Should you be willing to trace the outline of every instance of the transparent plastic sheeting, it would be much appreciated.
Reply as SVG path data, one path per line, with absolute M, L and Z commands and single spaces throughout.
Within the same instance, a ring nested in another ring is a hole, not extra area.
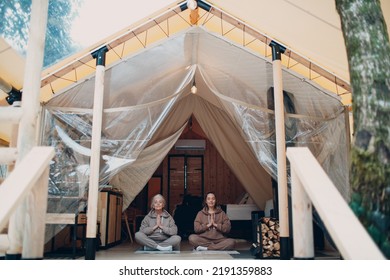
M 172 138 L 165 145 L 171 145 L 178 137 L 177 133 L 192 114 L 204 115 L 199 106 L 193 106 L 190 90 L 194 80 L 198 88 L 196 98 L 224 112 L 240 132 L 218 136 L 223 144 L 223 137 L 246 141 L 255 154 L 255 158 L 272 177 L 276 178 L 274 112 L 271 97 L 273 82 L 271 62 L 199 27 L 194 27 L 117 63 L 106 70 L 105 76 L 104 105 L 101 150 L 100 184 L 110 184 L 124 192 L 133 192 L 124 207 L 128 205 L 152 175 L 153 169 L 146 172 L 138 185 L 134 182 L 131 176 L 121 176 L 121 180 L 111 180 L 118 174 L 125 173 L 137 160 L 141 152 L 153 143 L 165 143 L 164 139 Z M 48 212 L 60 213 L 67 212 L 76 213 L 85 209 L 88 185 L 94 86 L 94 77 L 90 77 L 54 96 L 44 107 L 43 144 L 55 147 L 56 155 L 50 167 L 49 201 Z M 347 133 L 343 107 L 338 97 L 284 68 L 282 75 L 285 101 L 286 140 L 287 146 L 308 146 L 346 200 L 349 194 L 347 154 Z M 263 202 L 271 197 L 252 197 L 256 201 Z M 165 156 L 160 154 L 153 166 L 157 166 Z M 171 146 L 159 150 L 168 153 Z M 270 186 L 258 186 L 258 188 L 270 188 Z M 142 168 L 140 160 L 137 168 Z M 149 152 L 148 158 L 154 158 Z M 215 123 L 219 128 L 223 125 Z M 253 162 L 253 167 L 259 163 Z M 234 159 L 234 154 L 229 156 Z
M 44 144 L 55 147 L 56 154 L 50 170 L 49 193 L 50 197 L 60 197 L 67 201 L 72 201 L 71 206 L 68 202 L 63 203 L 53 199 L 53 204 L 49 202 L 49 212 L 58 213 L 76 213 L 86 207 L 84 203 L 78 203 L 76 197 L 86 201 L 89 178 L 89 163 L 91 154 L 92 114 L 92 109 L 64 108 L 45 106 Z M 135 161 L 140 153 L 145 147 L 156 129 L 165 117 L 183 89 L 184 83 L 171 96 L 145 104 L 118 108 L 105 109 L 103 115 L 102 140 L 101 139 L 100 184 L 104 185 L 109 183 L 111 178 L 124 167 L 129 165 Z M 187 70 L 181 78 L 188 83 L 188 74 L 192 70 Z
M 285 141 L 287 147 L 308 147 L 330 177 L 344 198 L 348 198 L 349 194 L 348 183 L 348 177 L 347 134 L 344 107 L 340 105 L 339 100 L 326 94 L 306 81 L 299 79 L 287 71 L 283 71 L 283 79 L 285 115 Z M 269 104 L 270 95 L 273 95 L 273 84 L 267 85 L 263 93 L 252 91 L 244 86 L 232 76 L 226 76 L 226 73 L 219 73 L 227 78 L 221 83 L 217 83 L 221 80 L 212 78 L 218 73 L 217 69 L 200 69 L 207 86 L 218 96 L 222 105 L 241 129 L 242 135 L 251 146 L 258 160 L 267 171 L 275 180 L 277 176 L 275 117 L 274 111 Z M 245 99 L 237 100 L 234 95 L 237 91 L 247 98 Z M 272 65 L 268 66 L 267 72 L 272 78 Z M 287 179 L 290 183 L 290 175 Z

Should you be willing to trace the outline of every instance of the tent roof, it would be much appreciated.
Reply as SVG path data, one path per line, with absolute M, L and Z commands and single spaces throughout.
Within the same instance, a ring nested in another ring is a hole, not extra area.
M 261 33 L 264 34 L 311 61 L 316 65 L 322 67 L 348 83 L 349 79 L 348 68 L 344 43 L 340 26 L 340 20 L 335 8 L 335 0 L 325 0 L 320 2 L 305 0 L 294 1 L 280 0 L 270 2 L 263 0 L 242 0 L 238 6 L 235 0 L 215 0 L 207 2 L 224 11 Z M 157 17 L 157 15 L 170 9 L 176 5 L 177 1 L 167 0 L 161 2 L 167 4 L 166 8 L 161 9 L 162 5 L 153 5 L 148 1 L 138 1 L 136 5 L 132 4 L 128 21 L 121 20 L 123 31 L 112 30 L 112 35 L 95 43 L 79 53 L 43 71 L 42 77 L 52 74 L 59 76 L 58 70 L 71 61 L 76 60 L 100 45 L 110 41 L 110 39 L 117 37 L 121 34 Z M 0 55 L 0 76 L 18 89 L 22 87 L 24 63 L 20 61 L 20 57 L 10 56 L 8 52 L 4 52 L 3 46 Z M 43 90 L 42 99 L 47 100 L 51 98 L 52 91 L 57 92 L 64 84 L 58 83 Z M 390 31 L 390 1 L 381 0 L 383 14 Z M 170 33 L 177 29 L 183 28 L 176 25 L 185 25 L 184 20 L 188 22 L 188 15 L 184 13 L 182 22 L 176 20 L 173 28 L 173 23 L 169 23 Z M 109 23 L 115 16 L 115 9 L 121 8 L 114 5 L 110 7 L 105 7 L 107 16 Z M 105 26 L 109 25 L 98 17 L 91 18 L 88 25 L 91 29 L 95 26 L 99 27 L 98 23 L 103 21 Z M 343 99 L 344 104 L 350 104 L 351 100 L 350 94 L 346 93 Z M 340 88 L 330 86 L 330 90 L 337 92 L 346 91 Z M 1 104 L 5 105 L 4 99 L 5 95 L 0 95 Z M 83 70 L 79 68 L 78 77 L 83 75 Z M 198 22 L 204 24 L 205 17 Z M 163 23 L 159 28 L 167 28 Z M 312 74 L 312 78 L 317 78 L 317 74 Z M 225 31 L 231 33 L 226 25 Z M 247 42 L 251 40 L 248 35 Z M 119 24 L 114 26 L 119 29 Z M 13 67 L 7 67 L 10 63 Z M 90 13 L 96 12 L 91 9 Z M 74 73 L 71 78 L 74 80 Z M 17 79 L 14 74 L 18 75 Z

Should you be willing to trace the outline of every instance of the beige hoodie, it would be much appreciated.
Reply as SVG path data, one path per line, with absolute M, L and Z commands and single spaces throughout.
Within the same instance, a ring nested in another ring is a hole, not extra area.
M 194 232 L 200 236 L 205 237 L 211 240 L 216 240 L 226 236 L 223 236 L 230 232 L 231 226 L 230 220 L 224 211 L 218 206 L 215 210 L 215 214 L 214 221 L 217 225 L 217 227 L 211 227 L 207 230 L 207 224 L 210 224 L 211 216 L 208 211 L 206 207 L 199 211 L 195 219 L 194 224 Z

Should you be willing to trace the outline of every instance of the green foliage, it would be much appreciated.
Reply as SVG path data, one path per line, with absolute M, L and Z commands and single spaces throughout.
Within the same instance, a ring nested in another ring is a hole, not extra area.
M 70 33 L 72 22 L 77 15 L 77 9 L 81 1 L 77 0 L 50 0 L 49 4 L 48 19 L 45 46 L 44 67 L 47 67 L 72 54 L 81 48 L 73 42 Z M 0 18 L 2 23 L 0 26 L 0 35 L 6 39 L 16 49 L 23 55 L 25 55 L 28 41 L 28 32 L 31 10 L 31 4 L 32 0 L 2 0 L 0 3 Z
M 377 209 L 373 210 L 367 210 L 362 204 L 363 200 L 360 193 L 354 192 L 351 197 L 350 206 L 352 210 L 362 223 L 366 227 L 367 231 L 373 240 L 378 246 L 386 257 L 386 258 L 390 258 L 390 237 L 389 233 L 390 229 L 390 216 Z M 375 207 L 372 203 L 368 203 L 371 207 Z
M 388 179 L 383 176 L 386 171 L 386 167 L 379 161 L 375 154 L 360 149 L 352 148 L 352 161 L 351 178 L 352 188 L 356 191 L 360 193 L 363 200 L 363 203 L 367 203 L 366 196 L 369 193 L 379 193 Z M 368 200 L 371 201 L 372 197 Z
M 381 249 L 383 253 L 386 257 L 388 259 L 390 259 L 390 241 L 388 240 L 384 241 L 384 242 L 381 247 Z

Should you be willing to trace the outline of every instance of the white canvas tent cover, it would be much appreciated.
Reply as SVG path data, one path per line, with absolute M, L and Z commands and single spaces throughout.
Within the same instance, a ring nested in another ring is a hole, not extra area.
M 145 185 L 178 138 L 192 115 L 196 118 L 202 129 L 259 207 L 263 208 L 266 201 L 272 197 L 270 177 L 276 178 L 274 112 L 269 108 L 267 94 L 273 86 L 272 65 L 271 61 L 200 27 L 194 27 L 147 48 L 108 67 L 105 76 L 105 90 L 102 136 L 100 181 L 121 189 L 124 194 L 124 209 L 128 206 Z M 48 212 L 77 212 L 80 207 L 79 201 L 73 201 L 71 205 L 60 199 L 68 196 L 86 197 L 88 182 L 94 86 L 94 75 L 75 84 L 55 96 L 44 105 L 43 144 L 56 147 L 57 155 L 51 167 L 49 195 L 62 201 L 49 204 Z M 347 134 L 344 107 L 338 97 L 299 75 L 283 68 L 283 87 L 286 94 L 286 140 L 288 145 L 309 147 L 343 195 L 347 200 L 349 195 L 347 153 Z M 195 81 L 198 91 L 193 95 L 190 89 Z

